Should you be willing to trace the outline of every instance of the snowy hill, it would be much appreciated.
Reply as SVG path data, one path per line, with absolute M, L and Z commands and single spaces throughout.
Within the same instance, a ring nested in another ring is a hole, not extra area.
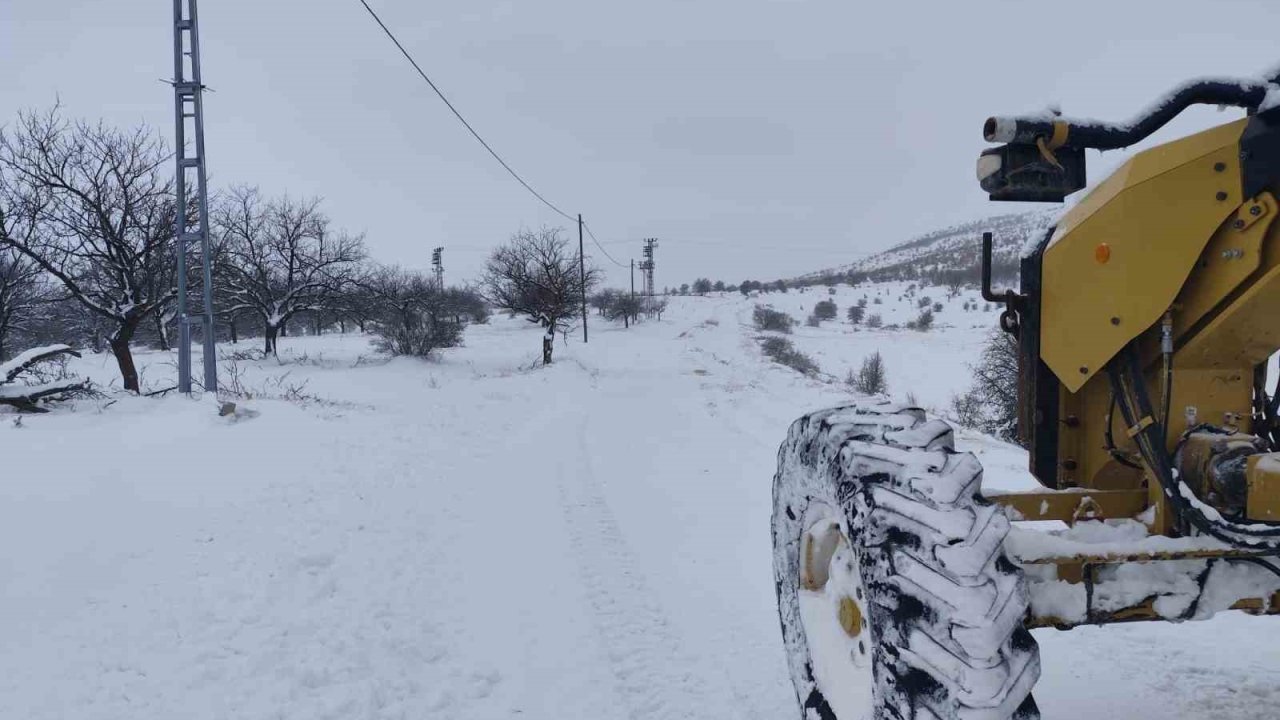
M 796 717 L 775 612 L 769 520 L 776 451 L 791 421 L 806 411 L 851 399 L 839 377 L 872 351 L 886 356 L 891 392 L 943 410 L 959 389 L 996 312 L 963 308 L 973 291 L 947 300 L 944 289 L 888 283 L 745 298 L 740 295 L 674 298 L 665 317 L 627 330 L 593 321 L 590 345 L 570 334 L 550 368 L 536 368 L 540 332 L 525 322 L 496 317 L 436 362 L 381 358 L 357 335 L 284 338 L 280 360 L 233 359 L 234 347 L 223 347 L 222 377 L 240 388 L 239 414 L 221 417 L 212 399 L 116 397 L 83 401 L 41 416 L 0 415 L 0 560 L 0 717 L 28 720 L 321 719 L 558 720 L 562 718 L 775 720 Z M 1236 614 L 1201 623 L 1037 632 L 1046 669 L 1036 693 L 1047 720 L 1087 717 L 1265 720 L 1280 697 L 1280 624 Z M 824 371 L 810 378 L 763 358 L 750 316 L 761 301 L 801 319 L 827 297 L 838 302 L 841 320 L 796 329 L 791 337 Z M 1022 451 L 964 429 L 958 442 L 983 460 L 987 487 L 1030 488 Z M 910 319 L 924 294 L 945 303 L 932 332 L 853 328 L 843 310 L 864 295 L 889 326 Z M 171 385 L 173 356 L 153 351 L 140 356 L 146 387 Z M 110 357 L 87 355 L 72 368 L 105 383 L 115 374 Z
M 1055 208 L 995 216 L 934 231 L 896 245 L 885 251 L 846 265 L 814 271 L 796 279 L 797 284 L 817 282 L 832 276 L 847 276 L 852 272 L 870 279 L 882 281 L 917 277 L 922 274 L 958 271 L 968 280 L 976 283 L 980 270 L 980 240 L 983 232 L 992 231 L 994 242 L 994 277 L 1000 281 L 1016 281 L 1017 258 L 1027 240 L 1039 240 L 1061 213 L 1061 208 Z

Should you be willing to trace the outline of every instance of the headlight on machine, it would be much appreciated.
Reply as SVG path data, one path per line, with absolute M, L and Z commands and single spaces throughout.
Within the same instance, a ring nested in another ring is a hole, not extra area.
M 981 154 L 977 161 L 977 178 L 980 182 L 999 171 L 1002 166 L 1002 157 L 998 154 L 993 153 L 991 154 Z

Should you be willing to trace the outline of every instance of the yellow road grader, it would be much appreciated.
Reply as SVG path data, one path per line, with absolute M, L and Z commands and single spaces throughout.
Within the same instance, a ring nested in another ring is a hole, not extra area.
M 1054 114 L 987 119 L 984 151 L 977 162 L 980 185 L 994 201 L 1058 201 L 1084 188 L 1086 151 L 1124 148 L 1142 141 L 1192 104 L 1242 107 L 1245 117 L 1137 153 L 1066 212 L 1051 230 L 1022 253 L 1020 289 L 996 293 L 991 286 L 991 236 L 983 237 L 983 294 L 1004 306 L 999 327 L 1017 339 L 1019 435 L 1042 492 L 982 494 L 982 467 L 971 454 L 955 452 L 952 427 L 914 407 L 869 401 L 808 414 L 794 423 L 781 449 L 774 484 L 773 534 L 776 589 L 784 642 L 803 719 L 810 720 L 1023 720 L 1041 717 L 1031 691 L 1041 671 L 1037 645 L 1029 630 L 1154 620 L 1196 620 L 1227 610 L 1280 614 L 1280 384 L 1268 393 L 1268 364 L 1280 342 L 1280 76 L 1252 81 L 1196 81 L 1180 87 L 1127 124 L 1074 120 Z

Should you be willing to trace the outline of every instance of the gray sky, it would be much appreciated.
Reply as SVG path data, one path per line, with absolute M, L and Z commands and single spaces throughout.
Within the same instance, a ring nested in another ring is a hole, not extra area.
M 610 253 L 625 263 L 648 235 L 659 237 L 657 285 L 677 285 L 701 274 L 730 281 L 787 276 L 849 261 L 932 228 L 1020 207 L 989 204 L 973 179 L 982 121 L 988 114 L 1038 110 L 1055 101 L 1068 114 L 1123 120 L 1173 84 L 1197 75 L 1253 75 L 1280 62 L 1280 4 L 1270 0 L 1078 1 L 1065 6 L 1028 2 L 906 2 L 701 0 L 495 2 L 491 0 L 369 1 L 479 132 L 546 197 L 570 213 L 582 212 Z M 342 226 L 365 233 L 376 259 L 425 268 L 433 246 L 444 245 L 448 280 L 474 277 L 487 249 L 522 226 L 566 225 L 510 179 L 453 118 L 355 1 L 203 0 L 200 11 L 206 102 L 208 161 L 214 187 L 251 182 L 271 193 L 324 196 L 327 212 Z M 60 98 L 69 114 L 128 124 L 147 122 L 172 137 L 172 91 L 158 79 L 171 77 L 172 7 L 168 1 L 0 0 L 0 122 L 8 122 L 19 108 L 45 107 Z M 1233 118 L 1205 108 L 1169 127 L 1161 137 Z M 1090 154 L 1094 181 L 1123 156 Z M 627 283 L 627 274 L 587 247 L 615 285 Z

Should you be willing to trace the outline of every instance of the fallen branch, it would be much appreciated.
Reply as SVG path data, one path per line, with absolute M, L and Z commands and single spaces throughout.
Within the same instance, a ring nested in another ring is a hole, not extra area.
M 68 355 L 79 358 L 81 354 L 63 343 L 34 348 L 24 351 L 13 358 L 0 364 L 0 385 L 11 383 L 21 374 L 31 367 L 41 362 L 63 355 Z
M 37 364 L 65 355 L 80 357 L 80 353 L 66 345 L 52 345 L 24 351 L 11 360 L 0 364 L 0 405 L 9 405 L 23 412 L 48 412 L 36 403 L 40 400 L 53 397 L 67 397 L 88 392 L 90 387 L 89 380 L 78 378 L 63 378 L 33 385 L 12 385 L 14 381 Z

